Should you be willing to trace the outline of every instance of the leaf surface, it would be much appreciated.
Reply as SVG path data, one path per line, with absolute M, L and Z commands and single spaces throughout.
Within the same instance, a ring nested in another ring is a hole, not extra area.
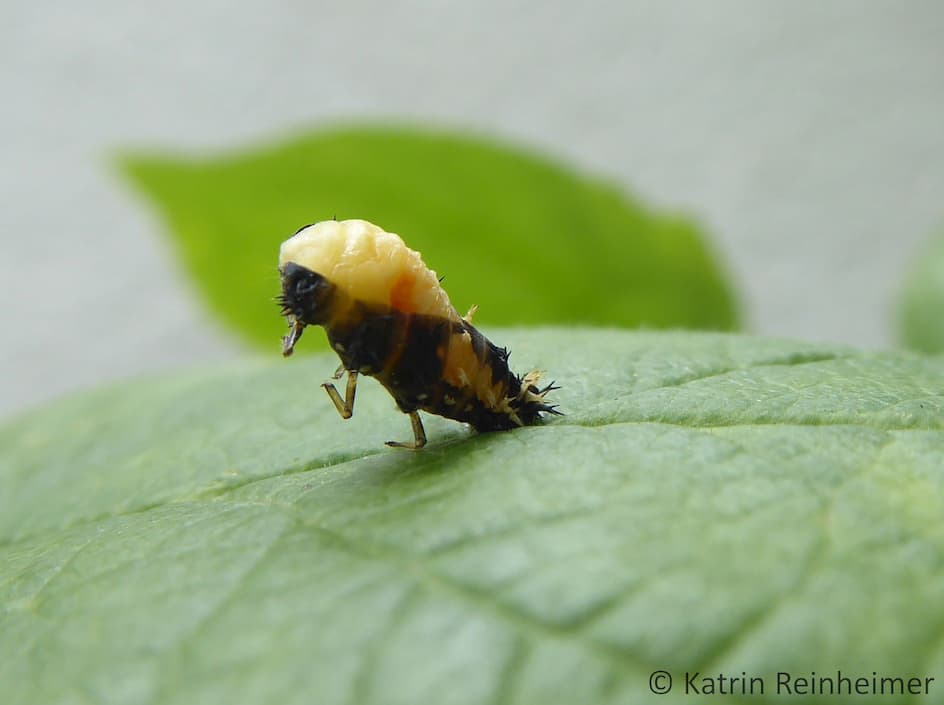
M 409 438 L 409 423 L 372 379 L 360 384 L 354 418 L 343 422 L 318 386 L 336 367 L 331 356 L 243 363 L 86 393 L 28 415 L 0 429 L 0 673 L 5 703 L 599 703 L 650 703 L 649 671 L 665 668 L 677 678 L 674 692 L 659 702 L 680 702 L 684 672 L 765 674 L 772 686 L 775 671 L 935 676 L 944 666 L 944 361 L 905 354 L 867 354 L 843 348 L 716 334 L 506 329 L 489 336 L 512 349 L 515 369 L 543 368 L 563 386 L 556 396 L 568 416 L 515 432 L 474 435 L 453 422 L 426 416 L 430 444 L 422 453 L 387 449 L 382 441 Z M 782 702 L 769 691 L 749 702 Z M 859 702 L 836 696 L 811 701 Z

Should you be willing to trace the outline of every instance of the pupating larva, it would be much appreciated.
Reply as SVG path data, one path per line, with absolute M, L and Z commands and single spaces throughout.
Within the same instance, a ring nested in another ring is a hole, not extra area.
M 290 356 L 306 325 L 324 326 L 330 344 L 342 361 L 333 379 L 348 375 L 344 398 L 331 383 L 322 384 L 343 419 L 352 417 L 358 374 L 373 376 L 391 393 L 400 410 L 410 416 L 414 437 L 413 443 L 387 441 L 388 446 L 418 449 L 425 445 L 426 437 L 418 411 L 424 411 L 469 424 L 478 431 L 507 430 L 539 422 L 542 412 L 560 414 L 544 397 L 556 387 L 552 383 L 540 389 L 536 384 L 541 374 L 535 371 L 520 377 L 508 369 L 508 350 L 495 346 L 470 323 L 475 307 L 464 317 L 459 316 L 434 273 L 424 264 L 419 254 L 406 246 L 400 237 L 363 220 L 328 221 L 304 227 L 281 245 L 279 263 L 282 291 L 277 299 L 291 330 L 283 339 L 283 355 Z

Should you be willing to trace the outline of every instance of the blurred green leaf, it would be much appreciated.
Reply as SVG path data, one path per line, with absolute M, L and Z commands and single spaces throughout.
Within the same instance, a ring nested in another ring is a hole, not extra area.
M 944 234 L 940 234 L 930 242 L 926 250 L 917 261 L 907 280 L 902 301 L 900 326 L 902 339 L 907 347 L 930 353 L 939 353 L 944 351 Z
M 648 672 L 663 668 L 675 674 L 676 690 L 659 702 L 679 703 L 683 672 L 764 674 L 773 688 L 774 673 L 932 676 L 944 670 L 944 360 L 903 354 L 866 354 L 842 348 L 721 335 L 548 329 L 494 332 L 495 342 L 512 346 L 519 368 L 544 367 L 563 385 L 557 396 L 568 416 L 510 433 L 472 435 L 452 422 L 428 417 L 430 447 L 415 453 L 384 448 L 383 440 L 409 437 L 409 424 L 376 383 L 363 380 L 353 420 L 343 422 L 316 385 L 335 369 L 333 356 L 242 364 L 86 393 L 0 427 L 0 675 L 5 703 L 319 703 L 620 703 L 652 703 Z
M 402 236 L 442 276 L 453 303 L 463 313 L 473 302 L 481 306 L 477 321 L 487 324 L 583 323 L 727 330 L 737 326 L 732 294 L 699 231 L 684 219 L 650 212 L 611 185 L 585 177 L 540 156 L 484 139 L 404 128 L 355 127 L 314 132 L 273 147 L 206 159 L 137 155 L 122 160 L 125 172 L 162 211 L 182 258 L 217 316 L 250 340 L 272 350 L 284 326 L 271 299 L 278 292 L 277 255 L 279 244 L 305 223 L 333 218 L 364 218 Z

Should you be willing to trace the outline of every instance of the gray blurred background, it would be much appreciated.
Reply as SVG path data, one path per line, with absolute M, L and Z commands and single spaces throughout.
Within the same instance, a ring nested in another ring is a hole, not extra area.
M 547 151 L 587 171 L 611 178 L 655 205 L 692 214 L 708 230 L 740 293 L 748 331 L 877 348 L 892 346 L 894 302 L 909 263 L 932 230 L 944 221 L 944 4 L 936 0 L 801 3 L 718 0 L 710 2 L 455 2 L 433 3 L 165 0 L 159 5 L 112 0 L 3 2 L 0 11 L 0 279 L 3 295 L 0 323 L 0 417 L 68 391 L 118 377 L 238 356 L 242 346 L 212 322 L 176 266 L 154 213 L 119 180 L 109 160 L 118 147 L 154 147 L 205 152 L 275 139 L 317 121 L 355 117 L 409 117 L 494 133 Z

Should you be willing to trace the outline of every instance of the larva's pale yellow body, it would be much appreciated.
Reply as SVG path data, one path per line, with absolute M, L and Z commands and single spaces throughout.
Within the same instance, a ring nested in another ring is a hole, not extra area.
M 281 245 L 279 261 L 280 268 L 290 261 L 322 275 L 351 297 L 367 303 L 385 305 L 405 313 L 417 313 L 456 320 L 460 318 L 438 280 L 436 273 L 425 265 L 419 253 L 407 247 L 400 237 L 364 220 L 324 221 L 305 227 Z

